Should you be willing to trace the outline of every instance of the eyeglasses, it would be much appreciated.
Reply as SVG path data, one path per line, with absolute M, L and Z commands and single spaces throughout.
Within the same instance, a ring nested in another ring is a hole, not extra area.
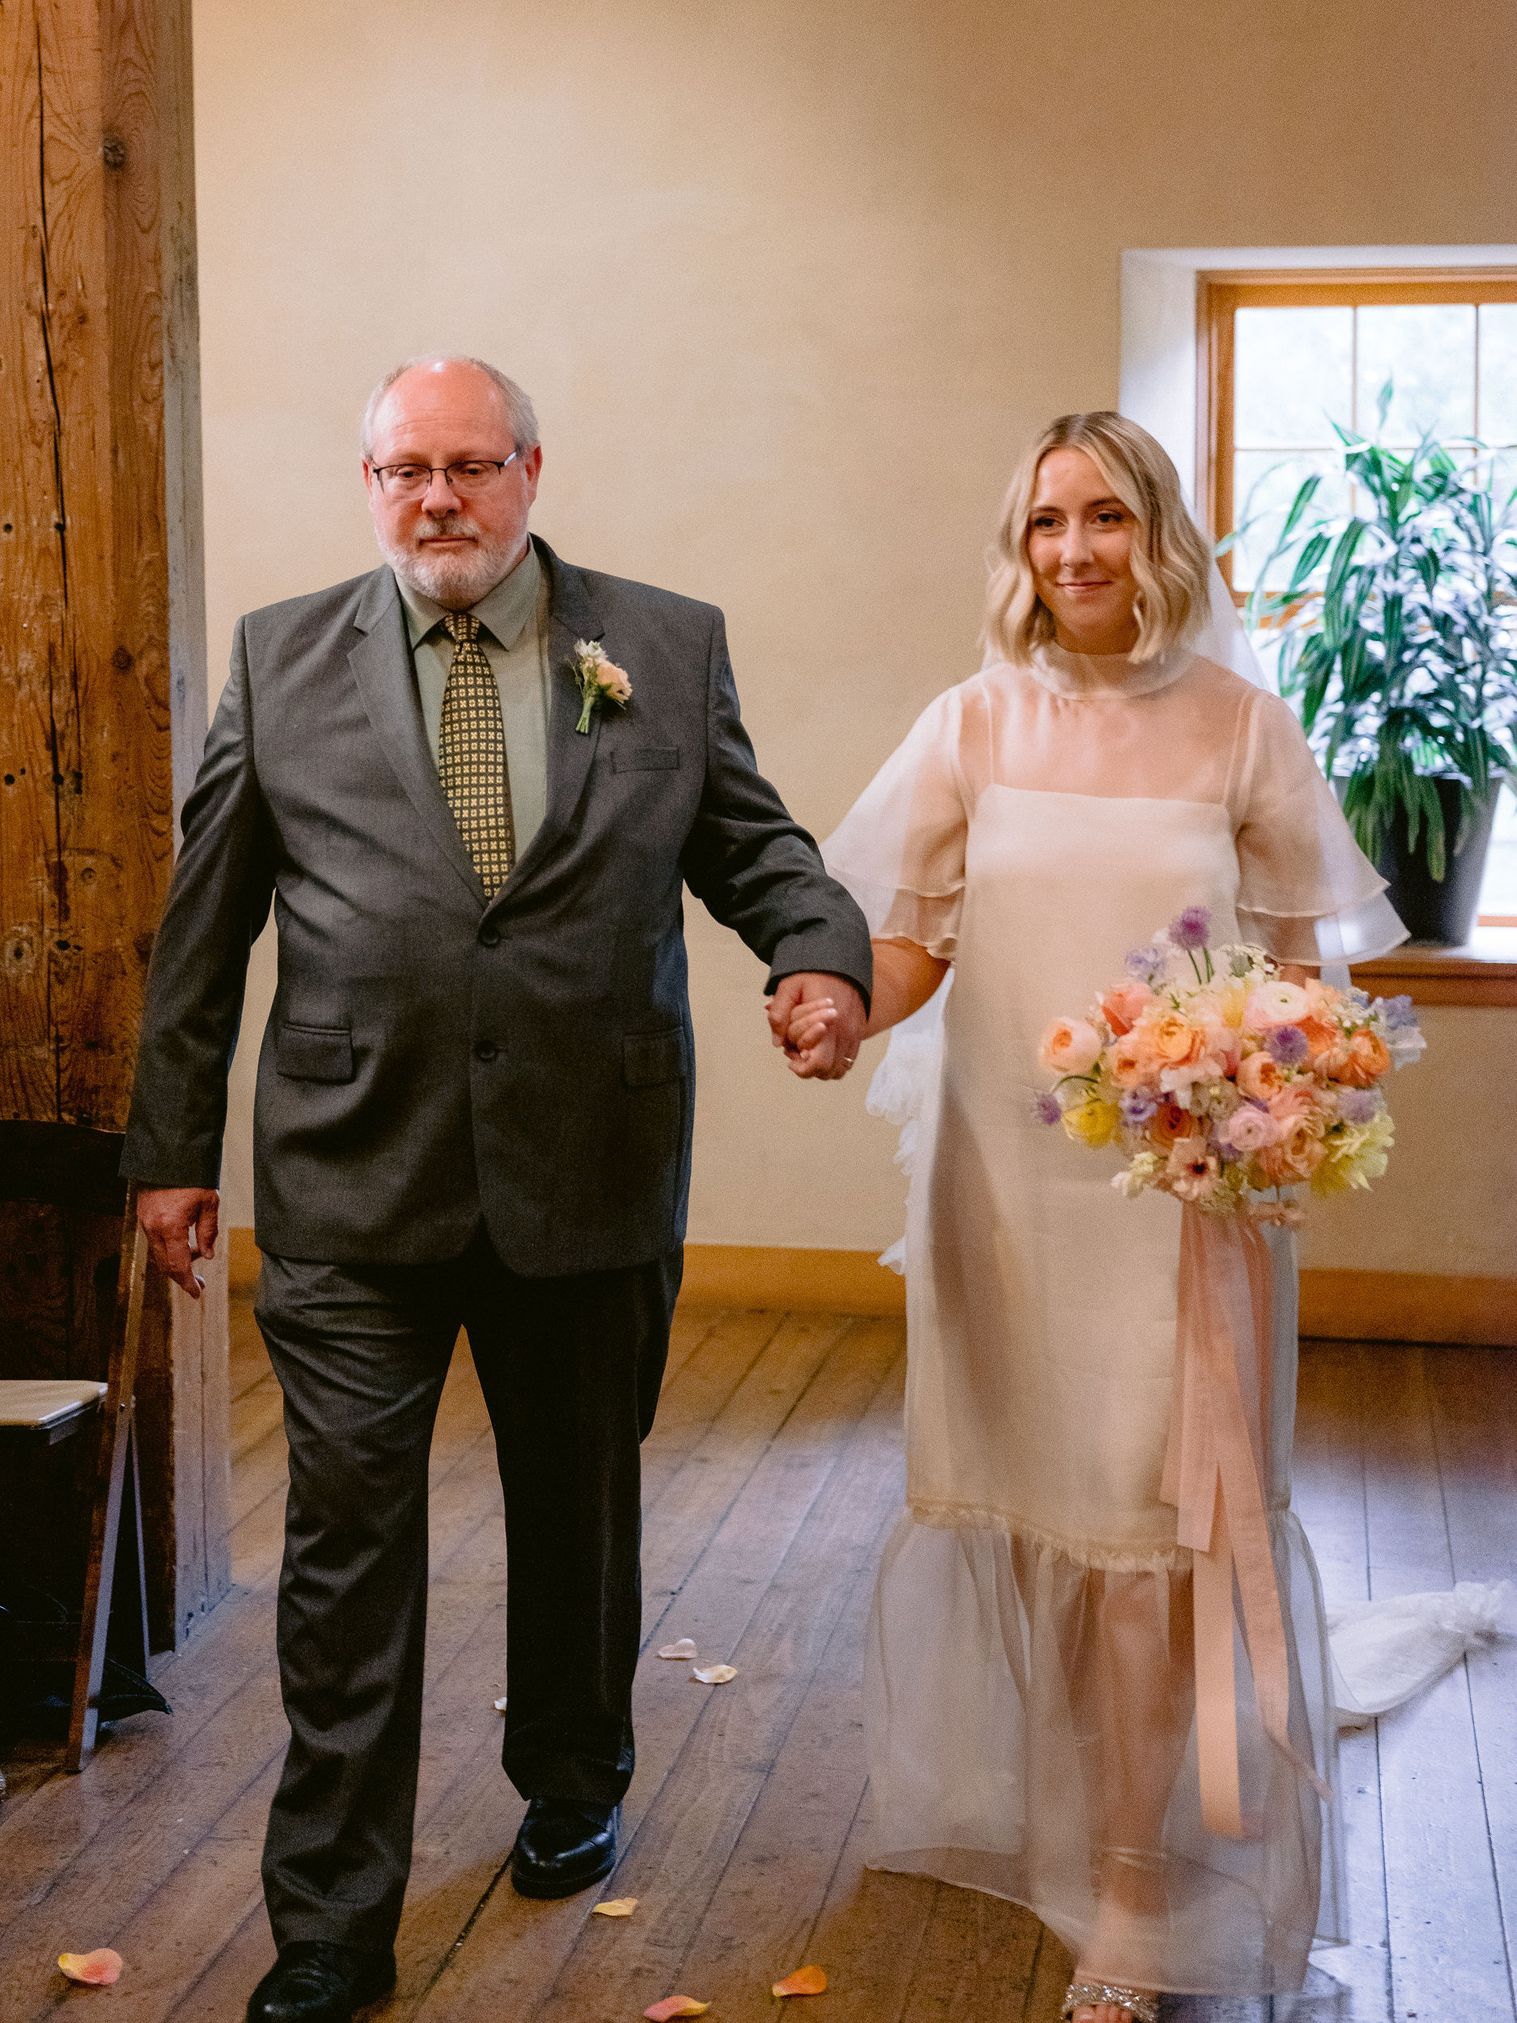
M 443 467 L 427 467 L 415 462 L 402 462 L 386 466 L 372 466 L 373 473 L 386 495 L 407 498 L 423 496 L 430 486 L 431 475 L 440 470 L 449 489 L 458 496 L 467 497 L 482 493 L 495 483 L 502 472 L 520 456 L 519 448 L 505 459 L 473 459 L 458 461 Z

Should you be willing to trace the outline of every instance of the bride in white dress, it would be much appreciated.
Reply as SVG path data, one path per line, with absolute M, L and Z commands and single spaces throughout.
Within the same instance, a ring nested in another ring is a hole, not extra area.
M 1380 878 L 1356 847 L 1289 707 L 1219 659 L 1231 646 L 1214 624 L 1211 558 L 1162 447 L 1119 415 L 1065 416 L 1030 449 L 1009 489 L 987 615 L 988 665 L 932 702 L 829 842 L 826 861 L 866 910 L 875 942 L 874 1033 L 925 1006 L 952 967 L 915 1130 L 908 1222 L 907 1506 L 880 1573 L 867 1665 L 866 1713 L 875 1816 L 873 1864 L 989 1891 L 1031 1907 L 1068 1946 L 1078 1964 L 1065 2013 L 1081 2023 L 1141 2023 L 1157 1990 L 1258 1996 L 1300 1988 L 1310 1946 L 1341 1937 L 1329 1668 L 1317 1571 L 1288 1501 L 1296 1352 L 1295 1258 L 1289 1233 L 1274 1231 L 1274 1322 L 1243 1383 L 1286 1636 L 1289 1750 L 1265 1732 L 1240 1639 L 1235 1710 L 1242 1820 L 1219 1831 L 1198 1770 L 1192 1564 L 1160 1488 L 1175 1388 L 1179 1205 L 1158 1195 L 1119 1199 L 1106 1162 L 1032 1116 L 1040 1035 L 1055 1016 L 1079 1014 L 1122 970 L 1124 955 L 1189 906 L 1209 908 L 1212 944 L 1252 939 L 1290 966 L 1373 956 L 1404 938 Z M 827 1055 L 828 1012 L 803 1007 L 787 1034 L 798 1071 Z

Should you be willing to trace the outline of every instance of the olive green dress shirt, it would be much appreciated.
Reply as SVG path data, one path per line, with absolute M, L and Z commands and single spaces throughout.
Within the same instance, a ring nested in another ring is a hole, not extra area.
M 516 855 L 520 860 L 544 818 L 547 782 L 547 738 L 550 694 L 547 650 L 546 582 L 536 553 L 531 546 L 516 567 L 471 609 L 480 622 L 479 642 L 495 675 L 501 698 Z M 435 762 L 438 758 L 443 698 L 454 648 L 442 625 L 446 609 L 397 579 L 404 608 L 425 732 Z

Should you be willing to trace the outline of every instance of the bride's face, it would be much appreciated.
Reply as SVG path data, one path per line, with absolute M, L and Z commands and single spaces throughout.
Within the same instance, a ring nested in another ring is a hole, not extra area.
M 1077 448 L 1061 448 L 1046 455 L 1039 465 L 1025 546 L 1040 598 L 1053 616 L 1057 643 L 1069 650 L 1090 653 L 1121 653 L 1130 650 L 1138 638 L 1135 605 L 1137 586 L 1130 564 L 1136 525 L 1132 512 L 1111 493 L 1110 485 L 1089 455 Z

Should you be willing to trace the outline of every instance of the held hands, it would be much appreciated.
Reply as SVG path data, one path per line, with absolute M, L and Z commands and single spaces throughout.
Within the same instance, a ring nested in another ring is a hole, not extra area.
M 200 1188 L 140 1187 L 138 1191 L 138 1220 L 148 1240 L 151 1257 L 155 1266 L 195 1299 L 200 1298 L 204 1283 L 194 1271 L 195 1258 L 213 1258 L 219 1219 L 219 1195 L 216 1190 Z
M 825 973 L 796 973 L 783 978 L 766 1008 L 774 1046 L 783 1049 L 789 1070 L 802 1079 L 839 1080 L 853 1067 L 865 1031 L 867 1016 L 860 993 L 846 978 Z

